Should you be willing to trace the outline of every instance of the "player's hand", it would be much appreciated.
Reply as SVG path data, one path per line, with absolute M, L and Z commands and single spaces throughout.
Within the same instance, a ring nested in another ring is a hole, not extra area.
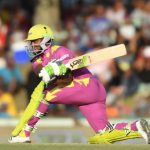
M 39 77 L 42 77 L 42 80 L 46 83 L 48 83 L 56 77 L 59 76 L 64 75 L 67 71 L 67 67 L 64 65 L 66 64 L 64 64 L 59 61 L 51 61 L 53 62 L 49 62 L 45 67 L 43 67 L 39 74 Z

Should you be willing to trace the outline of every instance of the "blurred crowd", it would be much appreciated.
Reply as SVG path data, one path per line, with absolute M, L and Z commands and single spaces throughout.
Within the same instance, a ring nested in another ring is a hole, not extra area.
M 108 0 L 104 1 L 91 0 L 75 0 L 71 1 L 63 0 L 60 3 L 60 15 L 61 13 L 60 21 L 56 23 L 53 29 L 56 43 L 65 46 L 76 53 L 76 55 L 81 55 L 91 51 L 94 51 L 100 48 L 108 47 L 114 45 L 124 43 L 128 51 L 126 56 L 111 60 L 101 62 L 101 63 L 90 66 L 88 68 L 93 74 L 96 77 L 104 84 L 107 91 L 107 110 L 109 117 L 129 117 L 150 116 L 150 37 L 150 0 Z M 22 88 L 26 91 L 27 97 L 26 101 L 28 102 L 31 92 L 39 81 L 38 77 L 35 77 L 30 67 L 28 74 L 27 81 L 25 81 L 22 72 L 14 58 L 14 45 L 19 42 L 23 41 L 27 33 L 27 31 L 33 23 L 34 15 L 29 6 L 25 8 L 21 5 L 12 6 L 6 3 L 3 7 L 0 7 L 0 117 L 8 117 L 15 116 L 18 114 L 14 95 L 17 95 Z M 50 111 L 51 115 L 57 115 L 68 114 L 77 118 L 81 116 L 76 107 L 58 105 L 54 109 Z M 36 6 L 34 4 L 33 10 Z

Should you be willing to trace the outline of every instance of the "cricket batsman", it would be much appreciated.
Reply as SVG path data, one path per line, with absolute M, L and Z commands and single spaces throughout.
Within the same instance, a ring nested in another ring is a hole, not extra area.
M 114 125 L 111 125 L 108 120 L 106 112 L 106 94 L 104 86 L 89 72 L 87 68 L 82 68 L 72 71 L 65 65 L 70 59 L 74 57 L 73 53 L 65 47 L 56 45 L 53 44 L 54 37 L 51 29 L 46 25 L 42 24 L 38 24 L 30 28 L 26 39 L 27 45 L 27 52 L 31 58 L 31 62 L 35 73 L 42 79 L 38 86 L 36 87 L 31 96 L 31 100 L 16 127 L 13 131 L 8 141 L 11 143 L 31 143 L 30 135 L 35 129 L 36 123 L 47 113 L 49 105 L 58 104 L 69 104 L 78 106 L 80 110 L 85 117 L 96 134 L 91 138 L 87 141 L 92 144 L 112 143 L 123 140 L 134 138 L 138 138 L 143 137 L 147 143 L 150 143 L 150 129 L 147 121 L 142 119 L 143 120 L 136 121 L 130 124 L 126 123 L 118 123 Z

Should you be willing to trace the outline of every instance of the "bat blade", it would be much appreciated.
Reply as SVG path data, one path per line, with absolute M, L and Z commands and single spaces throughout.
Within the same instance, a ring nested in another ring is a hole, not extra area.
M 78 69 L 84 67 L 86 67 L 93 64 L 98 63 L 105 60 L 111 59 L 122 56 L 127 54 L 126 48 L 124 44 L 120 44 L 118 45 L 117 45 L 109 47 L 102 49 L 96 50 L 93 52 L 88 53 L 84 55 L 77 57 L 74 58 L 69 60 L 68 64 L 67 62 L 67 67 L 68 67 L 72 70 Z

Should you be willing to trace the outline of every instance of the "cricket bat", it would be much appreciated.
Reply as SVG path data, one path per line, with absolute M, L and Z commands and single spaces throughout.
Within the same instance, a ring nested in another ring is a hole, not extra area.
M 86 67 L 93 64 L 98 63 L 105 60 L 111 59 L 122 56 L 127 54 L 126 48 L 124 44 L 120 44 L 118 45 L 117 45 L 101 49 L 96 50 L 93 52 L 87 53 L 81 56 L 77 57 L 74 58 L 69 60 L 69 62 L 65 65 L 72 70 L 78 69 L 84 67 Z
M 94 52 L 87 53 L 81 56 L 70 59 L 67 64 L 65 64 L 67 68 L 70 68 L 72 70 L 80 69 L 80 68 L 89 66 L 90 65 L 106 60 L 111 59 L 125 55 L 126 55 L 127 51 L 126 53 L 126 48 L 124 44 L 120 44 L 118 45 L 117 45 L 101 49 L 93 51 Z M 63 57 L 56 61 L 61 61 L 65 59 L 66 56 L 64 55 Z M 52 76 L 54 77 L 51 77 L 50 82 L 56 79 L 56 76 Z

